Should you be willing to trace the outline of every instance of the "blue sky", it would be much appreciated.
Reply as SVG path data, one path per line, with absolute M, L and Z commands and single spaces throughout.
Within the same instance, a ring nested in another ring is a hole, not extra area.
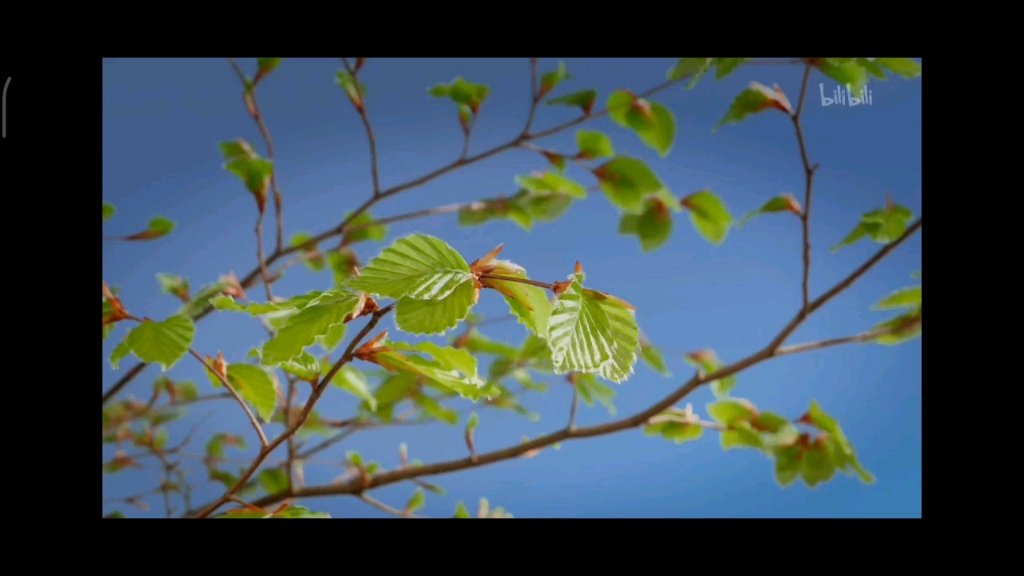
M 771 461 L 755 451 L 721 449 L 716 433 L 680 446 L 637 430 L 563 443 L 559 450 L 428 480 L 445 487 L 446 497 L 428 493 L 424 516 L 450 516 L 458 499 L 473 507 L 482 496 L 520 517 L 919 517 L 921 513 L 921 338 L 897 347 L 858 343 L 773 360 L 740 373 L 733 395 L 749 399 L 762 409 L 797 418 L 814 398 L 841 423 L 865 467 L 879 479 L 872 487 L 842 475 L 812 490 L 801 483 L 782 489 L 774 481 Z M 504 242 L 503 256 L 525 267 L 533 279 L 562 280 L 580 259 L 590 286 L 634 303 L 640 328 L 665 351 L 672 378 L 664 378 L 640 364 L 630 380 L 616 387 L 619 417 L 638 412 L 680 386 L 692 374 L 681 353 L 711 347 L 727 362 L 759 350 L 790 319 L 800 303 L 801 245 L 799 219 L 787 214 L 759 216 L 715 248 L 697 235 L 685 214 L 678 214 L 670 242 L 651 254 L 642 254 L 636 237 L 617 235 L 618 213 L 600 193 L 593 193 L 554 224 L 540 224 L 528 233 L 506 221 L 460 230 L 452 214 L 394 224 L 387 242 L 413 232 L 441 237 L 471 261 Z M 119 210 L 104 226 L 104 235 L 136 233 L 155 214 L 178 222 L 172 235 L 152 242 L 103 242 L 103 279 L 119 288 L 129 312 L 161 320 L 176 310 L 180 302 L 160 292 L 156 273 L 185 275 L 196 289 L 231 271 L 245 275 L 255 263 L 255 202 L 237 179 L 223 170 L 217 143 L 242 136 L 264 151 L 260 136 L 242 104 L 240 84 L 225 59 L 104 60 L 103 93 L 103 197 Z M 845 277 L 880 247 L 866 240 L 831 255 L 828 249 L 855 227 L 860 214 L 883 206 L 886 192 L 917 216 L 921 213 L 921 80 L 872 82 L 872 105 L 822 107 L 818 83 L 829 96 L 836 83 L 815 73 L 803 116 L 810 161 L 819 163 L 812 209 L 812 299 Z M 794 192 L 803 204 L 803 174 L 792 125 L 783 114 L 769 111 L 711 133 L 733 99 L 750 81 L 780 85 L 795 105 L 802 71 L 799 67 L 742 67 L 720 83 L 705 77 L 693 91 L 672 87 L 653 98 L 674 111 L 679 128 L 670 156 L 661 160 L 634 135 L 603 117 L 582 127 L 607 132 L 618 153 L 643 158 L 677 197 L 705 188 L 719 194 L 736 219 L 779 193 Z M 368 148 L 360 119 L 334 80 L 338 59 L 285 60 L 256 92 L 275 145 L 278 182 L 284 198 L 285 235 L 324 231 L 369 197 L 372 190 Z M 459 156 L 463 140 L 452 102 L 428 97 L 427 87 L 459 76 L 491 86 L 472 139 L 471 155 L 505 142 L 523 129 L 529 102 L 529 63 L 525 59 L 369 59 L 361 74 L 378 145 L 383 188 L 423 175 Z M 797 330 L 790 343 L 844 336 L 866 330 L 894 314 L 869 311 L 871 304 L 895 289 L 915 284 L 909 273 L 922 270 L 920 232 Z M 513 149 L 382 202 L 371 213 L 379 217 L 517 192 L 512 178 L 548 166 L 538 154 Z M 398 444 L 407 442 L 411 457 L 430 462 L 465 457 L 461 423 L 362 431 L 321 457 L 338 462 L 349 448 L 389 468 L 398 464 Z M 548 394 L 527 394 L 522 402 L 542 418 L 533 423 L 511 413 L 480 409 L 477 450 L 490 451 L 565 427 L 572 389 L 553 376 Z M 596 87 L 601 105 L 613 89 L 643 90 L 662 82 L 674 59 L 566 59 L 572 77 L 554 95 Z M 194 348 L 236 362 L 267 337 L 259 324 L 246 316 L 219 313 L 198 323 Z M 170 425 L 172 444 L 201 417 L 212 414 L 190 451 L 199 455 L 207 437 L 219 429 L 242 434 L 257 445 L 237 405 L 225 402 L 194 405 L 188 418 Z M 132 494 L 156 485 L 153 468 L 103 476 L 103 498 Z M 315 274 L 300 266 L 291 269 L 273 290 L 287 296 L 330 287 L 329 273 Z M 350 497 L 308 499 L 304 505 L 338 517 L 377 517 L 383 514 Z M 317 406 L 326 416 L 346 417 L 357 402 L 333 386 Z M 173 379 L 193 379 L 205 394 L 213 391 L 197 362 L 187 356 L 167 374 Z M 199 503 L 222 493 L 197 461 L 187 461 Z M 534 126 L 540 130 L 576 117 L 578 109 L 541 105 Z M 103 388 L 108 389 L 135 358 L 112 371 L 106 359 L 127 328 L 121 326 L 103 345 Z M 401 509 L 415 487 L 401 483 L 376 490 L 374 497 Z M 146 399 L 160 368 L 152 365 L 120 395 Z M 526 338 L 523 327 L 511 321 L 483 329 L 489 337 L 517 343 Z M 491 318 L 508 314 L 503 300 L 486 291 L 475 311 Z M 338 467 L 306 464 L 307 484 L 321 484 L 340 474 Z M 536 143 L 566 152 L 575 151 L 574 129 Z M 578 425 L 596 424 L 612 417 L 600 406 L 579 409 Z M 713 394 L 704 387 L 687 398 L 701 415 Z M 387 244 L 367 243 L 357 249 L 365 263 Z M 589 187 L 594 178 L 574 166 L 567 173 Z M 159 497 L 153 497 L 148 515 L 163 515 Z M 541 72 L 555 68 L 558 59 L 540 59 Z M 246 71 L 255 71 L 255 59 L 238 60 Z M 397 337 L 391 317 L 380 324 Z

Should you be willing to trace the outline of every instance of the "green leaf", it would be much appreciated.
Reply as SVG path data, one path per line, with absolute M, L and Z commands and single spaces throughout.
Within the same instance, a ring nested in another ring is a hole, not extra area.
M 775 476 L 780 485 L 784 487 L 790 485 L 800 474 L 801 466 L 802 462 L 801 451 L 798 446 L 792 446 L 779 448 L 774 451 L 775 467 Z
M 706 408 L 709 415 L 718 422 L 725 426 L 733 426 L 739 421 L 748 421 L 754 416 L 754 411 L 745 403 L 735 399 L 727 399 L 708 404 Z
M 115 206 L 111 203 L 105 201 L 101 204 L 103 204 L 103 220 L 104 222 L 110 219 L 116 212 Z
M 283 58 L 257 58 L 257 64 L 259 73 L 264 76 L 274 71 L 279 65 Z
M 461 255 L 442 240 L 431 236 L 419 234 L 404 237 L 398 240 L 361 270 L 361 276 L 350 280 L 349 285 L 354 289 L 381 296 L 397 299 L 407 296 L 414 299 L 427 300 L 440 300 L 447 297 L 461 285 L 472 282 L 473 276 Z
M 456 510 L 455 514 L 453 518 L 471 518 L 471 517 L 466 508 L 463 501 L 459 501 L 456 506 Z
M 751 82 L 750 87 L 742 91 L 732 103 L 726 114 L 713 128 L 713 132 L 718 130 L 723 124 L 738 123 L 750 115 L 770 109 L 776 109 L 791 114 L 792 108 L 788 100 L 776 84 L 774 91 L 756 82 Z
M 921 286 L 915 286 L 897 290 L 884 298 L 871 307 L 872 310 L 883 310 L 897 308 L 912 308 L 921 304 L 922 300 L 922 290 Z
M 865 237 L 870 237 L 875 243 L 888 244 L 902 236 L 906 229 L 908 223 L 914 215 L 908 208 L 892 204 L 884 208 L 872 211 L 862 215 L 861 219 L 856 228 L 847 235 L 841 242 L 830 249 L 833 253 L 845 246 L 854 244 Z
M 676 121 L 670 110 L 658 103 L 635 97 L 631 92 L 619 90 L 612 93 L 609 97 L 607 103 L 610 118 L 619 125 L 633 130 L 648 147 L 657 151 L 661 157 L 665 157 L 670 151 L 675 138 L 676 130 Z
M 501 342 L 493 341 L 473 330 L 463 337 L 456 339 L 455 348 L 461 348 L 466 350 L 473 354 L 477 354 L 482 353 L 495 355 L 507 358 L 514 358 L 518 354 L 519 350 L 514 347 Z
M 589 116 L 597 96 L 597 91 L 592 89 L 572 93 L 561 97 L 546 100 L 547 105 L 556 105 L 577 106 L 581 108 L 585 116 Z
M 289 318 L 283 327 L 278 330 L 277 335 L 263 345 L 261 363 L 266 366 L 276 366 L 281 363 L 292 359 L 302 354 L 303 350 L 313 345 L 319 339 L 327 347 L 332 341 L 336 344 L 343 334 L 345 317 L 356 310 L 360 300 L 355 294 L 338 291 L 333 291 L 329 294 L 325 294 L 314 303 Z M 330 336 L 330 340 L 325 340 L 325 336 Z
M 384 368 L 422 376 L 446 389 L 452 390 L 465 398 L 475 400 L 482 396 L 496 395 L 496 391 L 478 376 L 476 359 L 466 351 L 452 348 L 442 348 L 431 342 L 424 342 L 414 345 L 397 342 L 389 342 L 385 345 L 392 351 L 379 352 L 374 355 L 376 363 Z M 428 360 L 420 356 L 400 354 L 403 352 L 426 354 L 433 359 Z M 378 394 L 378 403 L 384 403 Z
M 620 300 L 599 292 L 583 288 L 581 282 L 582 274 L 573 275 L 571 285 L 557 300 L 552 310 L 549 325 L 549 342 L 555 374 L 562 374 L 574 371 L 584 373 L 598 373 L 606 379 L 616 383 L 624 381 L 632 374 L 639 345 L 639 333 L 632 308 Z
M 207 442 L 206 449 L 206 454 L 214 459 L 220 459 L 224 457 L 224 450 L 225 446 L 231 446 L 244 451 L 246 447 L 246 443 L 244 437 L 223 433 L 217 433 Z
M 724 78 L 730 74 L 740 65 L 750 58 L 714 58 L 716 69 L 716 81 Z
M 466 429 L 469 430 L 474 430 L 478 426 L 479 422 L 479 418 L 476 412 L 472 412 L 467 422 Z
M 333 274 L 334 284 L 336 288 L 340 288 L 354 275 L 357 268 L 357 261 L 355 253 L 349 248 L 344 248 L 341 250 L 328 253 L 328 260 Z
M 615 153 L 611 142 L 608 136 L 601 132 L 595 131 L 580 130 L 576 132 L 576 139 L 579 151 L 577 156 L 582 159 L 593 159 L 605 157 L 613 157 Z
M 661 200 L 654 198 L 648 198 L 645 202 L 644 212 L 640 215 L 626 214 L 621 216 L 618 233 L 628 235 L 636 235 L 640 239 L 642 252 L 648 253 L 664 245 L 670 237 L 673 223 L 670 211 Z
M 703 433 L 703 427 L 699 425 L 676 421 L 664 421 L 649 425 L 645 429 L 645 434 L 651 436 L 655 436 L 659 435 L 678 444 L 688 441 L 696 440 L 702 437 Z
M 552 306 L 544 289 L 519 282 L 510 281 L 488 278 L 481 281 L 485 286 L 495 289 L 503 295 L 509 307 L 511 313 L 517 317 L 519 323 L 525 326 L 540 338 L 547 338 L 549 321 L 551 316 Z M 496 270 L 497 275 L 513 276 L 526 279 L 526 274 L 506 274 L 501 270 Z
M 436 97 L 448 97 L 457 104 L 464 105 L 470 107 L 475 114 L 482 103 L 489 96 L 489 88 L 485 85 L 472 83 L 467 81 L 458 75 L 449 85 L 439 84 L 432 87 L 429 90 L 430 95 Z
M 801 209 L 795 198 L 790 194 L 785 194 L 773 198 L 768 201 L 757 210 L 747 214 L 738 222 L 737 227 L 741 227 L 756 215 L 783 212 L 790 212 L 800 217 Z
M 553 172 L 537 172 L 529 176 L 516 176 L 515 180 L 516 184 L 525 189 L 536 194 L 540 194 L 561 193 L 576 198 L 585 199 L 587 195 L 586 189 L 581 185 L 566 177 Z
M 691 80 L 685 88 L 688 90 L 694 87 L 702 76 L 710 67 L 715 59 L 711 58 L 680 58 L 676 65 L 667 72 L 667 79 L 672 80 L 680 80 L 690 76 Z
M 876 59 L 861 58 L 857 58 L 856 61 L 866 72 L 880 80 L 887 80 L 884 70 L 876 61 Z
M 406 505 L 404 511 L 410 513 L 411 513 L 423 507 L 425 503 L 425 494 L 422 488 L 417 488 L 413 495 Z
M 442 334 L 457 326 L 460 321 L 464 319 L 473 305 L 474 287 L 470 281 L 460 284 L 446 297 L 438 301 L 424 300 L 418 300 L 408 297 L 403 297 L 398 301 L 395 320 L 398 328 L 403 331 L 415 334 Z
M 576 374 L 575 378 L 576 384 L 576 388 L 581 398 L 588 407 L 593 407 L 595 399 L 603 405 L 612 416 L 616 415 L 616 409 L 612 401 L 616 395 L 615 390 L 605 384 L 598 382 L 592 374 Z
M 277 400 L 276 390 L 273 381 L 263 368 L 246 364 L 230 364 L 227 368 L 227 375 L 228 381 L 244 399 L 256 409 L 259 415 L 265 422 L 269 422 L 273 415 Z
M 291 506 L 271 516 L 271 518 L 328 518 L 332 518 L 327 512 L 313 512 L 306 508 L 301 506 Z
M 167 235 L 175 228 L 175 222 L 162 216 L 157 216 L 150 220 L 147 230 L 125 237 L 126 240 L 148 240 L 157 239 Z
M 888 345 L 897 345 L 920 336 L 922 331 L 922 313 L 921 306 L 919 303 L 914 311 L 908 312 L 878 325 L 873 330 L 893 330 L 890 333 L 876 337 L 873 341 L 879 344 Z
M 361 81 L 359 81 L 343 70 L 338 70 L 336 74 L 335 81 L 343 90 L 349 99 L 356 105 L 361 107 L 362 103 L 362 99 L 366 92 L 366 88 Z
M 258 480 L 261 486 L 268 495 L 286 491 L 288 488 L 288 476 L 286 471 L 281 469 L 263 469 L 258 476 Z
M 907 79 L 915 79 L 921 75 L 921 65 L 908 58 L 876 58 L 876 62 L 890 71 Z
M 285 372 L 295 375 L 301 380 L 308 382 L 312 382 L 321 375 L 322 370 L 319 360 L 314 356 L 308 352 L 304 352 L 291 360 L 281 363 L 280 366 Z M 257 357 L 260 355 L 258 350 L 254 349 Z
M 690 210 L 690 219 L 696 230 L 708 241 L 717 247 L 723 243 L 733 222 L 733 218 L 724 204 L 715 194 L 708 190 L 701 190 L 683 199 L 681 205 Z
M 818 429 L 827 434 L 826 446 L 832 448 L 832 457 L 835 467 L 847 474 L 855 473 L 861 481 L 867 484 L 871 484 L 875 482 L 873 475 L 863 468 L 857 460 L 854 449 L 836 420 L 823 411 L 816 401 L 812 400 L 805 419 Z M 827 466 L 815 461 L 815 469 L 811 473 L 813 478 L 820 478 L 827 470 Z M 805 481 L 810 482 L 805 475 Z
M 867 72 L 863 67 L 853 60 L 845 61 L 840 61 L 834 58 L 824 58 L 819 60 L 818 67 L 822 73 L 843 86 L 849 85 L 851 90 L 855 93 L 860 91 L 864 87 L 868 81 Z
M 347 223 L 347 229 L 353 230 L 345 234 L 343 238 L 342 246 L 348 246 L 359 242 L 368 241 L 382 241 L 386 238 L 388 231 L 388 226 L 380 224 L 371 225 L 375 220 L 368 211 L 364 211 Z M 344 220 L 348 220 L 351 215 L 351 211 L 345 214 Z
M 371 412 L 377 411 L 377 399 L 369 390 L 367 379 L 363 373 L 350 365 L 344 365 L 336 374 L 332 380 L 332 384 L 343 389 L 366 402 Z
M 190 318 L 176 314 L 161 322 L 150 321 L 141 323 L 130 331 L 112 353 L 110 361 L 113 368 L 117 369 L 119 361 L 131 352 L 144 362 L 160 364 L 164 373 L 177 363 L 187 352 L 193 341 L 195 330 L 194 324 Z
M 660 350 L 647 340 L 641 337 L 640 342 L 640 358 L 650 367 L 664 377 L 670 377 L 671 373 L 667 369 L 664 359 Z
M 542 74 L 539 98 L 549 93 L 563 81 L 572 77 L 567 71 L 566 67 L 564 62 L 560 61 L 556 70 Z
M 185 279 L 179 276 L 169 274 L 157 273 L 156 277 L 161 287 L 161 292 L 165 294 L 171 294 L 188 299 L 189 289 L 189 282 Z
M 531 218 L 541 222 L 553 222 L 568 210 L 572 202 L 572 198 L 564 194 L 554 194 L 536 195 L 530 194 L 521 199 L 520 205 L 525 205 L 524 208 Z
M 423 410 L 423 413 L 436 420 L 453 426 L 457 424 L 459 418 L 458 413 L 451 409 L 443 406 L 434 398 L 418 392 L 413 394 L 413 402 Z
M 624 156 L 619 156 L 592 171 L 600 181 L 600 185 L 611 203 L 628 213 L 639 214 L 643 212 L 643 201 L 645 196 L 659 192 L 664 186 L 654 173 L 641 160 Z

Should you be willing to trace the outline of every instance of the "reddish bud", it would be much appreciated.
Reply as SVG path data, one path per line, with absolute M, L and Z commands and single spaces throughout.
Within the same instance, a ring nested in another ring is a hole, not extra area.
M 355 68 L 355 72 L 357 72 L 361 69 L 364 64 L 366 60 L 366 58 L 356 58 Z
M 787 206 L 789 211 L 798 216 L 802 215 L 802 209 L 800 205 L 796 199 L 792 194 L 784 194 L 783 196 L 787 202 Z
M 891 193 L 887 192 L 886 195 L 886 209 L 887 211 L 891 211 L 895 206 L 895 205 L 892 198 Z
M 247 110 L 251 116 L 258 119 L 258 112 L 255 101 L 253 95 L 251 91 L 247 90 L 244 94 L 244 100 Z M 257 78 L 261 77 L 257 73 Z
M 453 343 L 453 348 L 458 349 L 465 347 L 469 340 L 471 333 L 467 332 L 458 337 Z
M 571 281 L 565 281 L 561 282 L 557 282 L 553 283 L 553 291 L 556 296 L 561 296 L 564 292 L 568 290 L 572 283 Z
M 225 295 L 230 296 L 236 299 L 248 299 L 234 272 L 232 270 L 228 275 L 224 275 L 219 278 L 219 281 L 222 285 L 221 291 Z
M 813 421 L 812 421 L 810 416 L 809 413 L 804 413 L 797 421 L 797 423 L 811 425 L 813 425 Z
M 575 274 L 582 274 L 583 272 L 580 261 L 576 261 L 575 264 L 574 270 Z
M 212 362 L 212 366 L 215 373 L 219 375 L 226 380 L 227 378 L 227 364 L 223 357 L 222 352 L 218 351 L 216 360 Z

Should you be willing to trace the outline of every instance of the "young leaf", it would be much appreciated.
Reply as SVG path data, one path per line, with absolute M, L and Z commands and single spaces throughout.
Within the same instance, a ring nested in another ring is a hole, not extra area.
M 452 518 L 471 518 L 465 506 L 463 501 L 459 501 L 456 506 L 456 510 L 455 514 Z
M 681 205 L 690 210 L 690 218 L 696 230 L 708 241 L 717 246 L 723 243 L 733 222 L 732 217 L 725 206 L 717 196 L 708 190 L 701 190 L 683 199 Z
M 558 98 L 550 99 L 545 102 L 549 105 L 558 105 L 577 106 L 581 108 L 585 116 L 589 116 L 597 96 L 597 90 L 590 89 L 569 94 Z
M 257 58 L 258 76 L 265 76 L 275 70 L 279 65 L 283 58 Z
M 628 91 L 619 90 L 612 93 L 609 97 L 607 103 L 610 118 L 619 125 L 633 130 L 648 147 L 657 151 L 663 159 L 670 151 L 675 138 L 676 126 L 674 115 L 667 108 L 660 104 L 636 97 Z
M 318 359 L 308 352 L 304 352 L 291 360 L 281 363 L 280 366 L 285 372 L 295 375 L 301 380 L 308 382 L 313 382 L 319 377 L 322 372 L 322 368 Z M 258 358 L 260 355 L 259 350 L 254 348 L 250 353 Z
M 352 278 L 349 282 L 349 287 L 372 294 L 397 299 L 407 296 L 414 299 L 436 301 L 447 297 L 461 285 L 472 282 L 474 278 L 462 256 L 442 240 L 428 235 L 417 234 L 404 237 L 398 240 L 362 269 L 360 277 Z
M 580 397 L 588 407 L 593 407 L 595 399 L 603 405 L 613 417 L 616 415 L 616 409 L 612 401 L 617 394 L 614 389 L 602 383 L 598 382 L 592 374 L 585 374 L 581 373 L 574 375 L 575 385 Z
M 921 305 L 922 301 L 922 290 L 921 286 L 915 286 L 897 290 L 884 298 L 871 307 L 872 310 L 883 310 L 897 308 L 911 308 Z
M 625 214 L 620 217 L 619 234 L 636 235 L 640 239 L 642 252 L 647 253 L 652 251 L 665 244 L 670 236 L 673 224 L 671 214 L 664 202 L 656 198 L 648 198 L 645 202 L 644 212 L 639 215 Z
M 654 370 L 664 377 L 668 377 L 672 375 L 667 369 L 661 351 L 647 340 L 641 337 L 639 341 L 640 343 L 640 356 L 643 361 Z
M 824 412 L 815 400 L 812 400 L 808 412 L 799 420 L 814 426 L 828 435 L 823 440 L 827 447 L 832 448 L 832 458 L 836 467 L 848 474 L 855 473 L 861 481 L 867 484 L 872 484 L 875 480 L 874 476 L 862 467 L 857 460 L 854 449 L 836 420 Z
M 578 158 L 587 160 L 606 157 L 613 157 L 615 153 L 611 142 L 608 136 L 601 132 L 595 131 L 580 130 L 576 132 L 576 139 L 579 151 L 577 155 Z
M 135 354 L 142 361 L 151 363 L 155 362 L 160 364 L 164 373 L 177 363 L 187 352 L 193 341 L 195 330 L 194 323 L 189 317 L 174 315 L 161 322 L 145 321 L 131 330 L 113 352 L 110 361 L 113 368 L 117 369 L 120 360 L 130 352 Z
M 489 96 L 489 88 L 485 85 L 472 83 L 465 80 L 459 75 L 448 85 L 440 84 L 431 87 L 428 91 L 432 97 L 448 97 L 457 104 L 467 106 L 472 110 L 473 114 L 477 114 L 482 103 Z
M 476 412 L 472 412 L 467 422 L 466 426 L 467 430 L 474 430 L 478 426 L 479 422 L 479 418 Z
M 343 235 L 342 247 L 349 246 L 356 243 L 366 241 L 382 241 L 387 237 L 388 229 L 387 225 L 377 224 L 371 225 L 375 220 L 371 215 L 369 211 L 364 211 L 354 218 L 347 224 L 346 229 L 353 230 Z M 347 220 L 352 212 L 348 212 L 343 219 Z
M 340 339 L 339 330 L 343 335 L 343 326 L 347 316 L 355 311 L 361 300 L 356 294 L 338 291 L 334 291 L 328 295 L 323 296 L 315 302 L 289 318 L 283 327 L 277 332 L 276 336 L 263 345 L 261 362 L 265 366 L 276 366 L 281 363 L 292 359 L 302 354 L 303 350 L 313 345 L 320 338 L 321 342 L 325 336 L 331 336 L 335 343 Z M 335 327 L 342 324 L 342 328 Z
M 566 67 L 564 62 L 560 61 L 558 67 L 555 71 L 548 72 L 542 75 L 540 88 L 538 98 L 542 98 L 549 93 L 564 80 L 571 78 L 571 75 L 567 72 Z
M 453 347 L 457 349 L 464 349 L 473 354 L 477 354 L 481 353 L 494 355 L 506 358 L 515 358 L 519 351 L 517 348 L 503 343 L 491 340 L 480 334 L 475 329 L 454 341 Z
M 699 425 L 699 419 L 692 412 L 692 405 L 687 405 L 686 409 L 670 408 L 661 414 L 649 420 L 649 424 L 645 429 L 645 434 L 651 436 L 660 435 L 667 439 L 672 440 L 677 444 L 681 444 L 687 441 L 699 439 L 703 434 L 703 427 Z
M 815 64 L 821 72 L 842 86 L 848 86 L 853 93 L 857 93 L 865 86 L 868 81 L 867 72 L 865 68 L 852 59 L 845 61 L 833 58 L 823 58 L 814 60 Z
M 472 282 L 465 282 L 460 284 L 446 297 L 437 301 L 414 299 L 410 297 L 404 297 L 399 300 L 397 306 L 395 320 L 397 326 L 400 330 L 414 334 L 442 334 L 457 326 L 459 322 L 465 318 L 474 303 L 474 287 Z
M 562 374 L 574 371 L 585 373 L 599 373 L 603 377 L 617 384 L 626 380 L 633 370 L 639 345 L 639 333 L 632 307 L 619 300 L 602 293 L 582 288 L 581 282 L 582 274 L 575 274 L 568 288 L 558 299 L 551 312 L 548 338 L 555 374 Z
M 749 213 L 744 216 L 736 226 L 741 227 L 752 218 L 760 214 L 776 213 L 781 212 L 789 212 L 799 216 L 801 215 L 801 206 L 792 194 L 787 193 L 773 198 L 768 201 L 757 210 Z
M 876 337 L 873 341 L 879 344 L 888 345 L 896 345 L 915 338 L 921 335 L 922 329 L 922 308 L 919 303 L 915 309 L 890 320 L 882 323 L 875 327 L 874 330 L 889 330 L 889 333 Z
M 366 92 L 365 86 L 359 81 L 343 70 L 339 70 L 336 74 L 335 81 L 343 90 L 348 98 L 357 109 L 363 110 L 363 98 Z
M 169 274 L 159 273 L 155 276 L 160 284 L 162 293 L 174 295 L 186 303 L 190 300 L 189 291 L 189 282 L 185 279 L 179 276 Z
M 921 65 L 910 59 L 906 58 L 878 58 L 874 60 L 882 66 L 894 73 L 908 79 L 914 79 L 921 75 Z
M 366 402 L 371 412 L 377 411 L 377 399 L 369 390 L 366 377 L 357 369 L 349 365 L 344 365 L 336 374 L 332 380 L 332 384 L 343 389 Z
M 680 58 L 676 65 L 667 72 L 667 79 L 672 80 L 681 80 L 689 76 L 691 79 L 689 84 L 684 88 L 688 90 L 693 88 L 702 76 L 710 67 L 715 59 L 711 58 Z
M 913 215 L 909 209 L 892 203 L 890 199 L 885 208 L 872 211 L 862 215 L 860 222 L 841 242 L 830 249 L 833 253 L 845 246 L 854 244 L 865 237 L 870 237 L 875 243 L 887 244 L 897 239 L 905 232 L 908 222 L 912 219 Z
M 535 334 L 542 338 L 547 338 L 549 319 L 551 315 L 552 305 L 548 298 L 547 293 L 541 288 L 518 282 L 485 278 L 480 281 L 483 286 L 495 289 L 503 295 L 509 307 L 511 313 L 517 317 L 519 323 L 524 325 Z M 514 277 L 526 279 L 526 274 L 521 272 L 517 273 L 513 270 L 498 268 L 493 273 L 502 276 Z
M 730 74 L 740 65 L 750 58 L 714 58 L 716 69 L 716 81 L 722 79 Z
M 116 212 L 115 206 L 111 203 L 105 201 L 101 204 L 103 204 L 103 220 L 104 222 L 110 219 Z
M 770 109 L 776 109 L 792 115 L 792 108 L 788 100 L 776 83 L 773 91 L 756 82 L 751 82 L 750 87 L 741 92 L 735 99 L 724 117 L 714 126 L 713 131 L 717 131 L 721 126 L 731 123 L 738 123 L 748 116 Z
M 228 381 L 244 399 L 256 409 L 263 422 L 269 422 L 276 406 L 277 396 L 274 384 L 270 377 L 263 368 L 246 364 L 230 364 L 227 368 L 227 377 Z
M 610 202 L 628 213 L 639 214 L 643 212 L 643 201 L 645 196 L 659 192 L 664 186 L 654 173 L 640 160 L 631 157 L 619 156 L 592 171 L 600 181 L 600 186 L 607 196 Z
M 476 359 L 464 350 L 457 350 L 453 348 L 442 348 L 430 342 L 411 345 L 398 342 L 388 342 L 359 359 L 373 362 L 391 371 L 399 371 L 421 376 L 468 399 L 475 400 L 480 397 L 495 395 L 496 391 L 478 376 Z M 433 359 L 428 360 L 420 356 L 402 354 L 402 352 L 426 354 Z M 377 398 L 379 405 L 384 403 L 378 394 Z
M 126 237 L 125 240 L 137 241 L 138 240 L 150 240 L 160 238 L 167 235 L 175 228 L 175 222 L 166 218 L 161 216 L 157 216 L 150 220 L 147 230 Z
M 514 179 L 517 185 L 527 190 L 536 194 L 543 194 L 560 193 L 576 198 L 585 199 L 587 195 L 586 189 L 581 185 L 568 178 L 552 172 L 538 172 L 528 176 L 518 176 Z
M 258 478 L 259 483 L 268 495 L 283 492 L 288 489 L 288 477 L 286 471 L 279 469 L 264 469 L 259 473 Z
M 407 513 L 411 513 L 423 507 L 425 503 L 425 494 L 422 488 L 417 488 L 413 495 L 408 502 L 404 510 Z

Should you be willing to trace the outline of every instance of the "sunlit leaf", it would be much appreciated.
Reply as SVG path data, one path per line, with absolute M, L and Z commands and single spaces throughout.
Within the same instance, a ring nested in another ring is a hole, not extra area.
M 348 285 L 354 289 L 381 296 L 397 299 L 407 296 L 419 300 L 439 300 L 448 296 L 461 285 L 472 282 L 473 277 L 465 261 L 460 254 L 442 240 L 431 236 L 416 234 L 399 239 L 361 270 L 361 276 L 350 280 Z
M 690 211 L 690 219 L 695 228 L 707 241 L 717 246 L 723 243 L 733 222 L 733 218 L 724 204 L 715 194 L 708 190 L 701 190 L 683 199 L 681 204 Z

